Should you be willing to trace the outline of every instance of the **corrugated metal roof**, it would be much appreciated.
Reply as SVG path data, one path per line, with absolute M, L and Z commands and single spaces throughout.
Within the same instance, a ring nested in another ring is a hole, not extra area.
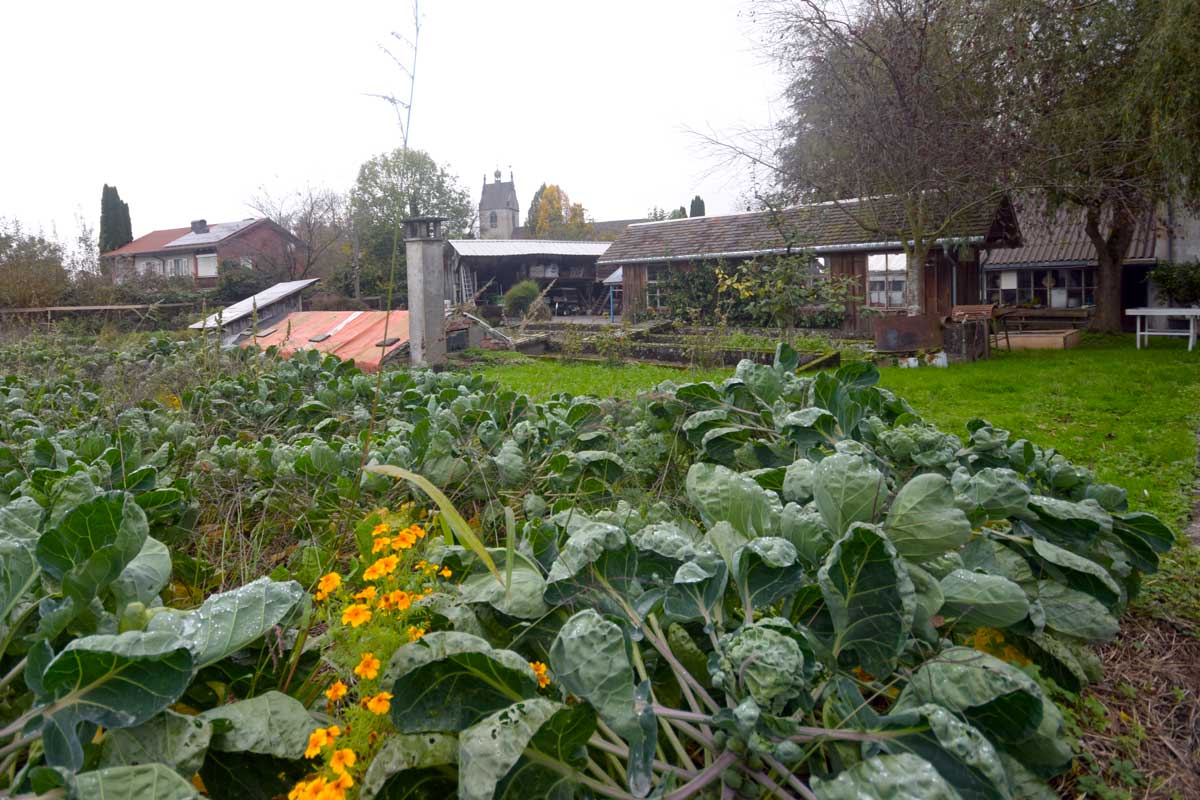
M 255 309 L 261 310 L 318 282 L 317 278 L 277 283 L 265 290 L 231 305 L 216 313 L 209 315 L 206 319 L 189 325 L 190 329 L 209 329 L 225 327 L 251 316 Z
M 282 355 L 288 356 L 297 351 L 311 349 L 336 355 L 344 360 L 353 360 L 360 369 L 374 373 L 389 355 L 409 343 L 408 311 L 388 311 L 320 311 L 294 312 L 273 325 L 273 330 L 269 335 L 245 340 L 241 343 L 244 348 L 255 342 L 261 347 L 278 346 Z M 387 340 L 395 340 L 382 348 L 377 344 L 385 339 L 385 326 Z M 315 342 L 310 339 L 324 337 L 327 333 L 329 337 Z
M 608 242 L 498 239 L 455 239 L 448 242 L 459 256 L 469 257 L 530 256 L 584 256 L 599 257 L 607 251 L 612 243 Z
M 1062 207 L 1050 218 L 1038 203 L 1022 202 L 1017 210 L 1023 245 L 1019 247 L 993 250 L 984 265 L 989 269 L 1057 265 L 1096 265 L 1098 261 L 1095 248 L 1085 230 L 1085 211 L 1072 208 Z M 1139 220 L 1125 262 L 1143 262 L 1155 260 L 1157 225 L 1156 214 L 1150 211 Z
M 629 225 L 599 261 L 600 265 L 694 260 L 703 258 L 746 257 L 808 248 L 819 252 L 876 246 L 880 249 L 900 249 L 899 236 L 907 227 L 901 203 L 892 197 L 798 206 L 784 209 L 719 216 L 708 216 Z M 943 237 L 995 239 L 1015 237 L 1016 231 L 1008 231 L 1007 202 L 980 204 L 960 216 Z

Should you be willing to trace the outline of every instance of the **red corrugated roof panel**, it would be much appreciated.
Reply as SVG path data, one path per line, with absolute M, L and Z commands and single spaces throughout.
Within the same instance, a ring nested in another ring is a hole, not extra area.
M 310 311 L 293 313 L 276 324 L 269 335 L 243 341 L 243 347 L 256 342 L 260 347 L 278 346 L 285 357 L 299 350 L 311 349 L 334 354 L 345 360 L 353 359 L 359 368 L 368 372 L 375 372 L 390 354 L 407 344 L 409 339 L 408 311 Z M 384 348 L 377 344 L 385 340 L 385 324 L 387 338 L 396 340 Z M 327 335 L 329 337 L 315 342 L 310 340 Z

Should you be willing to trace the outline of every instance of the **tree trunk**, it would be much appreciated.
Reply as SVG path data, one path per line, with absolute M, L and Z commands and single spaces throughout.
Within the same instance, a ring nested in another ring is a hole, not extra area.
M 912 251 L 907 254 L 905 297 L 909 316 L 919 316 L 925 313 L 924 271 L 929 249 L 928 245 L 920 239 L 914 239 Z
M 1122 267 L 1132 240 L 1136 223 L 1135 213 L 1127 203 L 1119 202 L 1113 212 L 1107 235 L 1101 230 L 1102 205 L 1098 203 L 1087 206 L 1085 229 L 1096 250 L 1098 267 L 1097 271 L 1096 308 L 1091 324 L 1092 330 L 1108 333 L 1120 333 L 1122 329 L 1123 310 L 1122 305 Z

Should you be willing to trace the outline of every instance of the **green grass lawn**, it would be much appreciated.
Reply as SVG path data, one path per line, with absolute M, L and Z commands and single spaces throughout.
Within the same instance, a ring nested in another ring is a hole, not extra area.
M 730 370 L 683 369 L 634 363 L 615 366 L 585 362 L 565 362 L 542 359 L 513 359 L 505 363 L 495 363 L 478 369 L 488 378 L 501 383 L 516 391 L 528 394 L 537 399 L 543 399 L 560 391 L 579 395 L 586 394 L 601 397 L 631 397 L 639 391 L 647 390 L 666 380 L 685 382 L 712 380 L 719 381 L 729 374 Z
M 938 369 L 882 369 L 882 385 L 906 398 L 927 421 L 965 438 L 965 422 L 978 416 L 1043 446 L 1055 447 L 1071 460 L 1094 469 L 1100 479 L 1126 487 L 1132 508 L 1153 512 L 1183 531 L 1195 498 L 1197 430 L 1200 425 L 1200 352 L 1187 353 L 1183 342 L 1156 340 L 1149 350 L 1135 350 L 1131 337 L 1089 337 L 1080 347 L 1067 351 L 1023 351 L 998 354 L 993 360 Z M 721 380 L 729 370 L 684 370 L 637 364 L 617 366 L 524 359 L 482 366 L 485 376 L 540 399 L 557 392 L 627 397 L 664 381 Z M 1200 549 L 1187 547 L 1168 556 L 1163 572 L 1149 577 L 1139 606 L 1155 614 L 1200 625 Z

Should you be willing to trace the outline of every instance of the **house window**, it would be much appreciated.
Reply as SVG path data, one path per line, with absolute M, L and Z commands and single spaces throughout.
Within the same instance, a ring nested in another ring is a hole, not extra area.
M 498 219 L 496 211 L 492 211 L 489 215 L 489 224 L 490 228 L 496 228 L 498 223 Z
M 646 302 L 646 308 L 651 309 L 661 308 L 665 306 L 665 285 L 669 268 L 664 265 L 649 265 L 647 269 L 645 294 Z
M 247 256 L 240 257 L 240 266 L 244 269 L 253 269 L 253 259 Z
M 1000 305 L 1042 308 L 1078 308 L 1095 305 L 1095 268 L 1067 268 L 1056 269 L 995 270 L 988 272 L 986 282 L 986 301 Z
M 174 277 L 180 277 L 188 275 L 190 271 L 188 267 L 188 259 L 182 258 L 173 258 L 169 266 L 169 276 Z
M 869 306 L 880 308 L 901 308 L 905 306 L 905 291 L 907 280 L 907 258 L 904 253 L 898 254 L 869 254 L 868 259 L 868 293 L 867 302 Z

